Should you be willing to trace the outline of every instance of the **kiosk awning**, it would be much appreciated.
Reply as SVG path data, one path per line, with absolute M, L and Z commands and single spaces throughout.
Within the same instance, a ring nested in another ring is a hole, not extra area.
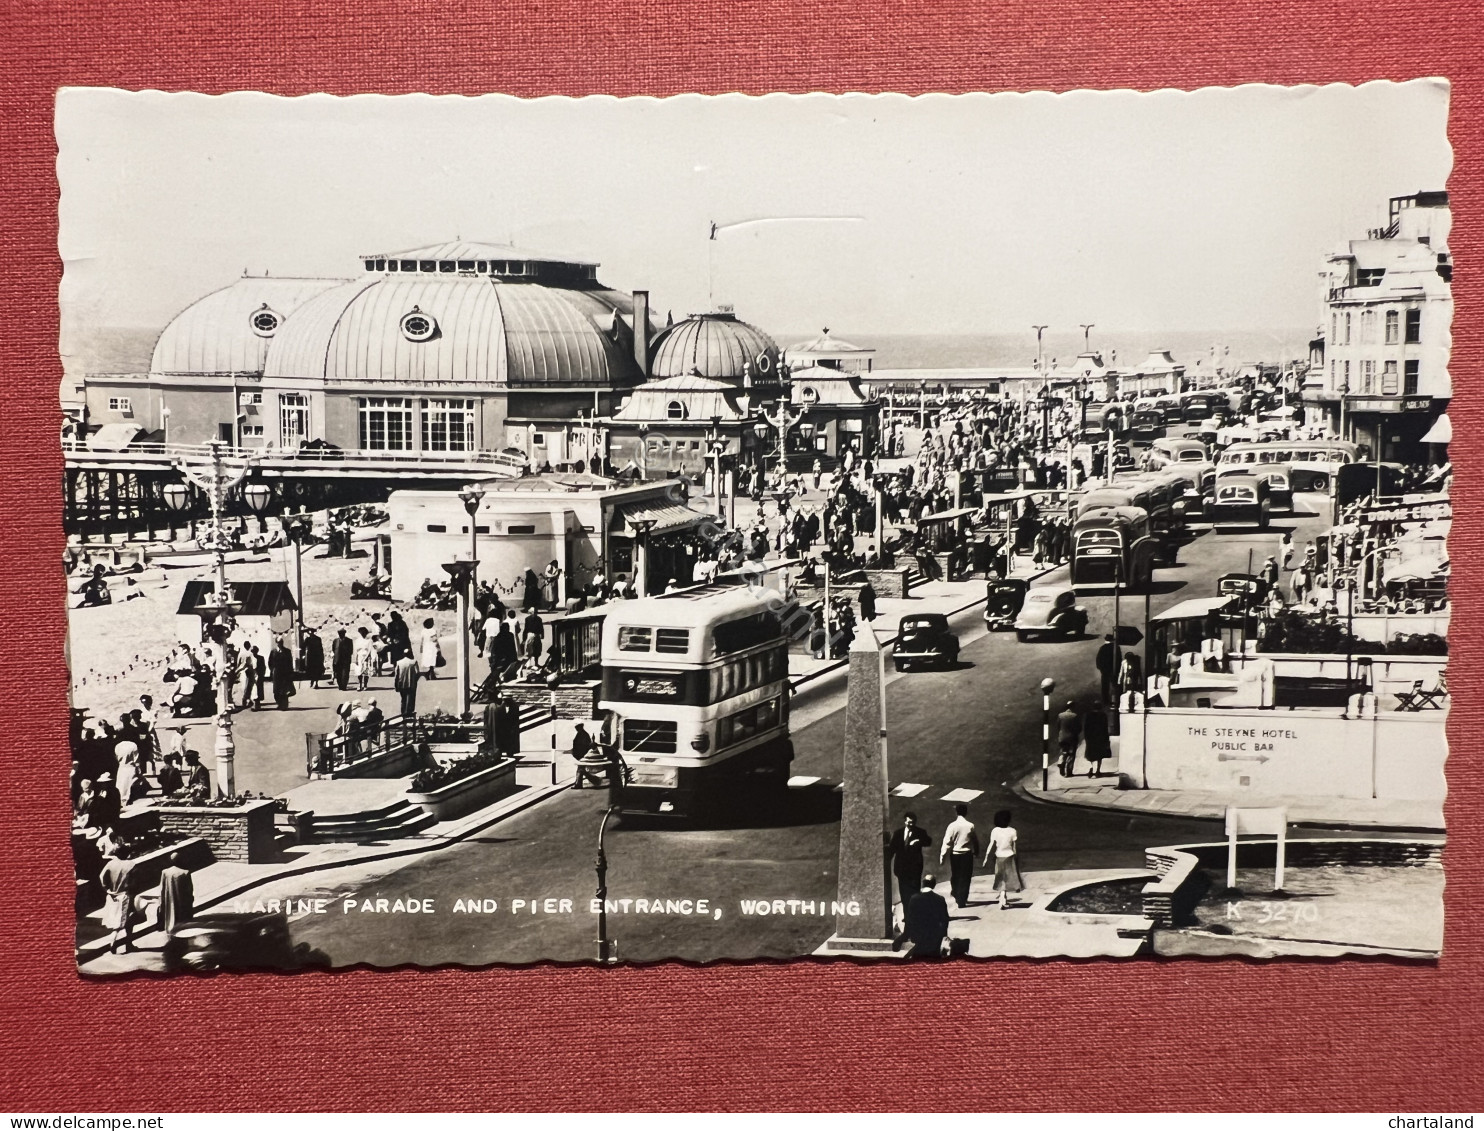
M 1421 437 L 1419 442 L 1424 443 L 1449 444 L 1452 440 L 1451 422 L 1447 413 L 1442 413 L 1427 432 Z
M 645 500 L 618 505 L 615 509 L 615 528 L 630 536 L 635 534 L 633 523 L 637 520 L 654 522 L 648 531 L 651 535 L 689 528 L 703 522 L 708 516 L 679 504 L 658 500 Z

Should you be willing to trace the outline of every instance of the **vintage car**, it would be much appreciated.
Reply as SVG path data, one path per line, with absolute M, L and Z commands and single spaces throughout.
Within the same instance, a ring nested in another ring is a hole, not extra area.
M 987 629 L 992 632 L 1011 629 L 1023 605 L 1029 582 L 1022 578 L 990 579 L 986 585 L 986 607 L 983 616 Z
M 928 613 L 904 616 L 900 621 L 898 638 L 893 648 L 893 662 L 897 671 L 903 671 L 909 666 L 928 664 L 953 665 L 958 661 L 959 643 L 956 635 L 949 628 L 945 614 Z
M 1070 586 L 1046 586 L 1031 589 L 1026 593 L 1024 603 L 1014 623 L 1017 639 L 1023 643 L 1036 635 L 1055 634 L 1065 637 L 1075 637 L 1085 633 L 1088 623 L 1088 613 L 1085 607 L 1077 605 L 1075 592 Z

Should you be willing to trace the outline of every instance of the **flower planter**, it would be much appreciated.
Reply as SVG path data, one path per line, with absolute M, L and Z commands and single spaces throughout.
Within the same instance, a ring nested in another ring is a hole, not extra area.
M 441 821 L 457 818 L 511 794 L 519 788 L 515 779 L 516 759 L 507 759 L 495 765 L 428 792 L 407 792 L 407 800 Z
M 159 806 L 154 811 L 158 813 L 161 831 L 185 837 L 199 837 L 209 845 L 214 860 L 253 864 L 269 862 L 273 857 L 275 840 L 274 825 L 275 803 L 269 799 L 232 806 Z

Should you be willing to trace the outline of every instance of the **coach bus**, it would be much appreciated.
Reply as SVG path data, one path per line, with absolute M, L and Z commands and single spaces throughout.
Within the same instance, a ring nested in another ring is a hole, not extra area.
M 767 800 L 784 792 L 793 755 L 788 726 L 788 630 L 775 594 L 746 586 L 711 585 L 605 606 L 601 656 L 604 741 L 617 745 L 627 769 L 620 810 L 695 818 L 742 799 Z
M 1332 491 L 1340 467 L 1358 462 L 1358 448 L 1356 444 L 1340 440 L 1287 440 L 1232 444 L 1219 454 L 1218 467 L 1253 465 L 1286 465 L 1292 491 Z
M 1111 585 L 1120 583 L 1135 591 L 1147 588 L 1151 582 L 1156 558 L 1160 551 L 1158 541 L 1151 533 L 1148 514 L 1141 508 L 1125 506 L 1102 506 L 1080 513 L 1073 526 L 1071 572 L 1072 585 Z

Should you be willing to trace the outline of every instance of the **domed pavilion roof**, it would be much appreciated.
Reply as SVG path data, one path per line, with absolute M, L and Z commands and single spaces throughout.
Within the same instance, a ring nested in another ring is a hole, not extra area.
M 760 329 L 738 319 L 734 313 L 723 310 L 696 315 L 667 328 L 656 338 L 652 348 L 651 377 L 658 379 L 696 375 L 740 386 L 749 373 L 755 381 L 777 381 L 779 350 L 773 339 Z
M 193 302 L 172 320 L 157 338 L 150 365 L 151 372 L 164 374 L 189 373 L 262 373 L 271 345 L 290 317 L 316 296 L 345 283 L 342 279 L 244 277 Z

